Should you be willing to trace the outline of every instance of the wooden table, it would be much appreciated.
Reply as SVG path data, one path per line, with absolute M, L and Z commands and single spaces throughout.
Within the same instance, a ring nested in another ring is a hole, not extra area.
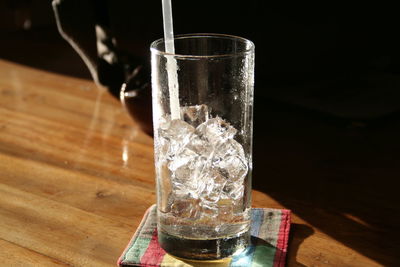
M 0 60 L 0 265 L 5 266 L 114 266 L 118 258 L 138 225 L 145 210 L 155 201 L 152 139 L 144 134 L 127 115 L 118 101 L 89 81 L 59 75 Z M 307 222 L 294 211 L 292 219 L 293 224 L 288 257 L 288 266 L 382 266 L 375 258 L 358 252 Z M 253 191 L 253 206 L 286 208 L 281 204 L 265 193 Z M 396 263 L 395 258 L 388 262 Z

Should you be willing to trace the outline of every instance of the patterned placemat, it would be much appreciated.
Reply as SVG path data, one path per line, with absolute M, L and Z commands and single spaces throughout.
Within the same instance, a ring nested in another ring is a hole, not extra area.
M 285 266 L 287 247 L 290 225 L 290 211 L 283 209 L 257 208 L 252 208 L 251 240 L 251 244 L 246 250 L 239 254 L 229 258 L 218 261 L 209 262 L 193 261 L 185 261 L 174 257 L 168 254 L 159 246 L 157 238 L 156 218 L 157 210 L 156 205 L 152 205 L 146 212 L 143 219 L 128 245 L 117 262 L 120 267 L 131 266 L 141 266 L 184 267 L 197 266 L 240 267 L 263 266 L 281 267 Z

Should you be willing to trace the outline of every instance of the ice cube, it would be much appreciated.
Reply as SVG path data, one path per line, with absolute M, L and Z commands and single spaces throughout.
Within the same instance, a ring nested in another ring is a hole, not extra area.
M 173 215 L 177 217 L 184 218 L 192 220 L 196 220 L 200 218 L 201 212 L 201 207 L 199 206 L 199 202 L 197 199 L 187 198 L 182 198 L 180 199 L 175 199 L 172 204 L 171 207 L 171 212 Z
M 173 120 L 160 127 L 160 132 L 159 134 L 160 138 L 159 142 L 161 146 L 161 150 L 163 154 L 164 152 L 166 157 L 173 158 L 179 151 L 183 149 L 183 148 L 190 139 L 191 135 L 195 132 L 195 128 L 187 123 L 181 120 Z
M 198 196 L 196 192 L 196 188 L 191 188 L 190 186 L 192 185 L 186 185 L 188 184 L 178 182 L 174 182 L 173 187 L 173 194 L 174 198 L 180 199 L 185 198 L 191 198 L 198 199 Z
M 236 141 L 232 139 L 230 139 L 225 142 L 220 144 L 215 151 L 214 156 L 212 160 L 213 166 L 218 169 L 221 174 L 228 180 L 241 182 L 247 174 L 248 170 L 247 162 L 245 156 L 242 146 Z
M 233 139 L 230 139 L 225 142 L 220 144 L 216 150 L 215 151 L 217 156 L 224 158 L 231 155 L 236 155 L 244 160 L 245 160 L 245 154 L 242 146 L 240 143 Z
M 179 160 L 170 161 L 169 166 L 170 171 L 171 169 L 171 181 L 173 190 L 176 195 L 180 197 L 183 196 L 189 196 L 193 198 L 199 198 L 200 196 L 207 186 L 206 180 L 202 178 L 205 174 L 209 173 L 209 164 L 207 164 L 207 159 L 202 157 L 195 157 L 191 159 Z
M 195 130 L 195 128 L 189 124 L 181 120 L 178 119 L 166 122 L 161 125 L 160 126 L 160 136 L 164 138 L 168 138 L 172 140 L 179 141 L 183 139 L 188 139 L 190 136 Z
M 208 120 L 209 116 L 209 111 L 207 106 L 205 105 L 197 105 L 193 106 L 181 107 L 181 115 L 184 121 L 195 127 L 196 127 L 201 124 Z
M 193 198 L 198 198 L 198 181 L 195 179 L 193 179 L 192 172 L 192 170 L 191 170 L 185 166 L 181 166 L 181 167 L 171 174 L 171 184 L 173 194 L 178 198 L 184 198 L 188 197 Z
M 224 187 L 222 191 L 223 192 L 223 196 L 226 200 L 227 199 L 237 200 L 242 198 L 244 193 L 244 187 L 243 183 L 233 182 L 228 182 Z
M 200 180 L 204 181 L 204 185 L 203 189 L 200 194 L 200 197 L 204 203 L 214 203 L 218 202 L 221 196 L 222 189 L 223 189 L 227 181 L 219 172 L 214 169 L 209 169 L 205 172 L 203 172 L 203 176 Z
M 168 163 L 168 168 L 173 172 L 182 167 L 187 167 L 193 169 L 192 164 L 193 166 L 194 162 L 198 156 L 199 155 L 192 150 L 185 147 L 182 147 L 175 155 L 174 160 L 170 161 L 169 165 Z
M 209 156 L 212 152 L 214 148 L 213 147 L 208 141 L 203 139 L 196 134 L 192 134 L 189 141 L 186 145 L 186 148 L 191 150 L 198 154 L 199 156 L 204 157 L 209 157 Z
M 231 138 L 233 138 L 237 131 L 237 130 L 228 123 L 217 116 L 216 118 L 212 118 L 201 124 L 196 128 L 196 134 L 202 138 L 208 141 L 214 147 L 220 143 L 225 141 Z
M 243 159 L 237 156 L 229 156 L 220 161 L 218 165 L 220 173 L 227 179 L 231 181 L 243 181 L 248 171 L 248 168 Z

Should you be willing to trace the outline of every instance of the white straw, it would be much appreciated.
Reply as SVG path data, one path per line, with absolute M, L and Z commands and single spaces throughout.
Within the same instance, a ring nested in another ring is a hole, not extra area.
M 171 119 L 180 119 L 179 93 L 179 90 L 177 74 L 177 63 L 174 57 L 166 54 L 167 62 L 167 68 L 168 84 L 170 101 Z M 169 54 L 175 54 L 174 41 L 173 27 L 172 16 L 172 11 L 171 0 L 162 0 L 163 20 L 164 32 L 165 48 L 165 52 Z

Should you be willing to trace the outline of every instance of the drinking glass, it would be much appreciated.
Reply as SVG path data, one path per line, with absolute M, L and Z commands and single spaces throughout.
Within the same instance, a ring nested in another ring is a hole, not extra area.
M 254 44 L 250 41 L 240 37 L 218 34 L 191 34 L 174 37 L 175 53 L 166 53 L 164 39 L 155 40 L 151 45 L 152 96 L 158 218 L 158 236 L 160 245 L 170 254 L 183 258 L 201 260 L 213 260 L 227 257 L 245 248 L 249 242 L 251 198 L 252 146 L 254 63 Z M 175 83 L 171 80 L 174 74 L 176 78 Z

